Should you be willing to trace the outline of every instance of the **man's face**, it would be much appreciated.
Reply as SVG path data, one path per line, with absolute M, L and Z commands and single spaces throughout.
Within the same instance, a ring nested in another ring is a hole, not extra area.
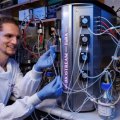
M 18 25 L 17 27 L 15 24 L 9 23 L 4 23 L 2 26 L 2 30 L 0 32 L 0 53 L 5 54 L 3 55 L 11 56 L 15 54 L 16 52 L 18 41 L 19 37 L 20 37 Z

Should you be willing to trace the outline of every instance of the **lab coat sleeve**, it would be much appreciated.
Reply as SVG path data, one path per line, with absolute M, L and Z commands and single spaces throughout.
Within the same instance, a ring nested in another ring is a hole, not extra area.
M 0 120 L 22 120 L 29 116 L 33 111 L 35 108 L 34 106 L 41 102 L 38 98 L 36 94 L 32 95 L 31 97 L 27 96 L 26 96 L 22 99 L 17 99 L 15 103 L 14 101 L 14 104 L 7 106 L 6 106 L 2 103 L 0 103 Z
M 25 96 L 29 96 L 33 95 L 36 91 L 38 87 L 40 84 L 42 77 L 42 72 L 39 72 L 35 71 L 34 66 L 33 69 L 26 73 L 26 74 L 23 78 L 23 76 L 18 65 L 15 65 L 14 72 L 15 74 L 13 79 L 16 79 L 13 81 L 15 81 L 13 89 L 13 95 L 17 98 L 21 98 L 19 97 L 23 98 Z

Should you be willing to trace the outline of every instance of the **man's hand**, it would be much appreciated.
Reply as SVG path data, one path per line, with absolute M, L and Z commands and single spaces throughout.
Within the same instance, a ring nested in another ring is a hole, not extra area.
M 47 68 L 52 66 L 52 64 L 53 64 L 56 57 L 55 50 L 55 46 L 51 46 L 49 50 L 46 52 L 39 58 L 37 62 L 34 66 L 35 70 L 37 71 L 41 71 L 41 69 Z
M 62 86 L 62 82 L 60 78 L 60 76 L 56 76 L 58 77 L 55 77 L 55 79 L 44 87 L 44 88 L 37 93 L 37 97 L 38 96 L 40 100 L 42 100 L 50 98 L 56 98 L 60 96 L 62 94 L 63 90 Z

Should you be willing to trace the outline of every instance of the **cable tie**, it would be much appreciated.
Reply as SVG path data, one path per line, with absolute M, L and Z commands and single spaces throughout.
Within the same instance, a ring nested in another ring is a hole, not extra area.
M 115 27 L 110 27 L 110 29 L 115 29 Z
M 86 52 L 88 52 L 88 45 L 86 48 Z
M 82 72 L 82 76 L 83 78 L 87 78 L 88 76 L 88 74 L 84 72 Z
M 118 60 L 120 59 L 116 56 L 112 56 L 112 59 L 114 60 Z
M 80 73 L 83 74 L 85 72 L 82 70 L 80 70 Z
M 82 50 L 82 47 L 80 45 L 79 52 L 83 51 Z
M 92 102 L 96 102 L 96 99 L 95 98 L 91 98 L 90 99 Z

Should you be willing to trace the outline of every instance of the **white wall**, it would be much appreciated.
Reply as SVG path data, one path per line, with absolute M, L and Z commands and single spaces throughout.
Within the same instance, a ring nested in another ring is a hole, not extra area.
M 114 6 L 114 10 L 116 11 L 120 6 L 120 0 L 104 0 L 104 3 L 109 6 L 111 7 Z M 118 16 L 120 16 L 120 10 L 118 13 Z

